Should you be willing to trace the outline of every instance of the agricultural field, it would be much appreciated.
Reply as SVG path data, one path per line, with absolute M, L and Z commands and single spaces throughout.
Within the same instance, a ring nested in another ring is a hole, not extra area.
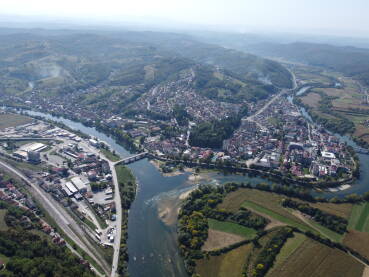
M 294 219 L 294 218 L 288 211 L 283 208 L 280 204 L 284 196 L 274 193 L 252 189 L 245 188 L 241 188 L 234 192 L 232 192 L 226 196 L 222 203 L 217 208 L 228 210 L 226 211 L 234 212 L 238 211 L 240 207 L 244 204 L 245 201 L 249 201 L 264 207 L 268 209 L 276 212 L 289 218 Z
M 302 103 L 310 107 L 315 108 L 319 106 L 319 102 L 323 99 L 321 97 L 318 93 L 312 92 L 310 92 L 308 93 L 302 97 L 301 96 Z
M 249 207 L 254 204 L 254 207 L 259 207 L 264 211 L 263 214 L 278 215 L 276 219 L 281 218 L 285 218 L 299 223 L 303 223 L 303 222 L 290 213 L 287 209 L 283 208 L 280 204 L 284 196 L 273 193 L 258 190 L 248 189 L 240 189 L 227 195 L 223 202 L 218 207 L 225 210 L 233 212 L 237 211 L 241 206 L 245 205 L 249 205 Z
M 330 120 L 337 120 L 336 117 L 328 113 L 319 110 L 320 101 L 322 100 L 319 93 L 323 93 L 329 97 L 333 98 L 331 102 L 332 106 L 332 111 L 337 113 L 350 121 L 354 124 L 355 128 L 353 136 L 360 138 L 369 143 L 369 126 L 364 122 L 369 119 L 369 103 L 366 102 L 366 97 L 362 88 L 358 82 L 349 78 L 341 76 L 334 76 L 343 84 L 343 88 L 315 88 L 300 98 L 302 103 L 312 108 L 312 112 L 313 112 L 320 117 Z
M 351 214 L 349 221 L 348 229 L 355 230 L 363 232 L 369 232 L 369 202 L 364 202 L 366 203 L 357 204 L 353 206 Z
M 267 276 L 272 277 L 273 275 L 273 271 L 276 267 L 277 268 L 291 256 L 300 246 L 303 242 L 307 239 L 305 235 L 298 233 L 294 233 L 294 237 L 288 239 L 284 246 L 283 246 L 274 263 L 273 268 L 270 269 L 267 275 Z
M 369 233 L 360 232 L 351 230 L 343 234 L 337 232 L 345 232 L 346 223 L 343 218 L 360 227 L 369 213 L 369 205 L 355 205 L 348 203 L 341 204 L 317 202 L 310 202 L 295 198 L 288 201 L 284 195 L 258 189 L 246 188 L 239 188 L 234 191 L 227 193 L 220 204 L 215 207 L 219 212 L 224 211 L 236 213 L 242 208 L 269 220 L 260 236 L 256 236 L 256 231 L 230 222 L 208 219 L 208 237 L 201 249 L 204 255 L 202 259 L 193 261 L 196 265 L 194 272 L 202 276 L 246 276 L 257 276 L 278 277 L 293 276 L 310 277 L 363 276 L 365 267 L 363 262 L 342 250 L 309 235 L 311 233 L 348 247 L 356 251 L 364 257 L 368 257 Z M 252 243 L 239 247 L 228 252 L 227 246 L 255 237 Z M 315 212 L 308 212 L 308 207 L 299 205 L 300 202 L 308 205 L 313 209 L 320 209 L 323 213 L 316 211 L 325 221 L 314 217 Z M 217 250 L 218 256 L 212 256 L 206 251 L 213 251 Z M 344 224 L 342 229 L 336 228 L 336 224 Z M 207 192 L 204 198 L 204 202 L 212 192 Z M 300 229 L 294 231 L 286 225 Z M 267 228 L 270 224 L 274 224 L 271 228 Z M 314 220 L 320 220 L 321 224 Z M 291 205 L 294 199 L 295 204 Z M 340 219 L 333 216 L 342 217 Z
M 241 236 L 245 238 L 246 239 L 250 239 L 254 238 L 257 232 L 255 229 L 245 227 L 238 224 L 233 223 L 229 222 L 224 222 L 212 219 L 208 219 L 208 224 L 210 229 L 216 230 L 233 234 Z
M 338 204 L 332 203 L 309 203 L 311 207 L 317 208 L 325 212 L 348 219 L 350 218 L 353 205 L 349 203 L 342 203 Z
M 237 248 L 224 254 L 217 256 L 210 256 L 207 260 L 207 258 L 200 260 L 196 261 L 196 272 L 202 277 L 238 277 L 242 275 L 242 271 L 247 257 L 252 251 L 252 244 L 250 243 Z
M 11 114 L 5 113 L 7 114 L 0 114 L 0 130 L 10 127 L 14 127 L 22 125 L 29 123 L 33 121 L 33 119 L 29 117 L 17 114 Z
M 279 277 L 291 276 L 298 277 L 315 277 L 319 276 L 324 277 L 335 277 L 340 276 L 361 277 L 364 270 L 364 265 L 362 264 L 354 258 L 339 250 L 334 248 L 330 248 L 324 245 L 307 238 L 288 258 L 273 269 L 273 274 L 268 276 Z
M 332 78 L 329 76 L 324 75 L 320 69 L 315 69 L 311 67 L 302 66 L 298 65 L 294 65 L 294 66 L 293 70 L 297 78 L 298 79 L 303 83 L 320 83 L 324 85 L 328 85 L 332 83 Z
M 291 214 L 290 213 L 288 217 L 279 212 L 285 209 L 281 207 L 278 211 L 275 211 L 264 207 L 260 205 L 250 201 L 245 201 L 242 205 L 242 207 L 249 209 L 263 216 L 264 215 L 268 217 L 270 217 L 277 221 L 284 223 L 284 224 L 294 226 L 300 228 L 305 231 L 309 230 L 309 228 L 303 224 L 303 222 L 300 223 L 298 218 Z
M 209 229 L 208 231 L 208 235 L 207 239 L 201 249 L 204 251 L 210 251 L 218 249 L 221 249 L 228 246 L 242 241 L 246 239 L 242 236 L 233 234 L 227 232 L 219 231 L 213 229 Z
M 329 238 L 334 241 L 342 241 L 342 235 L 332 231 L 325 227 L 315 222 L 304 217 L 292 209 L 283 208 L 281 204 L 282 199 L 287 197 L 273 193 L 258 190 L 246 189 L 243 188 L 229 194 L 226 197 L 222 203 L 218 207 L 227 211 L 234 212 L 238 210 L 241 207 L 248 209 L 270 220 L 274 226 L 288 225 L 296 227 L 303 231 L 309 231 L 315 233 L 319 233 L 324 236 Z M 310 203 L 312 207 L 318 208 L 330 213 L 348 218 L 350 214 L 352 205 L 348 204 L 315 203 L 314 203 Z M 295 200 L 303 203 L 305 202 L 301 200 Z
M 354 230 L 349 230 L 349 231 L 346 235 L 343 241 L 343 244 L 358 252 L 359 253 L 367 259 L 369 259 L 369 246 L 368 248 L 369 242 L 369 233 L 365 232 L 362 232 Z

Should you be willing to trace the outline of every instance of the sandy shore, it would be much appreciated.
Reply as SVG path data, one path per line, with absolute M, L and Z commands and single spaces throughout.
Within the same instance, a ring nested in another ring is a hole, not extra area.
M 182 193 L 176 197 L 173 198 L 163 199 L 158 203 L 158 216 L 163 223 L 170 226 L 176 224 L 179 211 L 182 203 L 188 196 L 192 191 L 196 189 L 196 187 Z

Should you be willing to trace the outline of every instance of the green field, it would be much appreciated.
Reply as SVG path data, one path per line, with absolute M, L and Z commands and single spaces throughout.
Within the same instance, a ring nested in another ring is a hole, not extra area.
M 121 159 L 120 156 L 106 149 L 101 148 L 103 149 L 99 150 L 103 153 L 102 154 L 106 156 L 106 158 L 113 162 L 119 161 Z
M 293 220 L 277 213 L 264 207 L 249 201 L 245 201 L 242 205 L 242 207 L 247 208 L 254 210 L 259 213 L 268 215 L 269 216 L 276 220 L 291 226 L 297 227 L 303 231 L 310 231 L 315 232 L 313 229 L 303 224 L 298 222 L 297 217 L 296 220 Z
M 7 224 L 5 222 L 5 215 L 7 211 L 6 209 L 1 209 L 0 212 L 0 231 L 6 231 L 8 228 Z
M 118 181 L 118 182 L 122 183 L 135 182 L 135 178 L 132 173 L 130 169 L 127 167 L 122 165 L 119 165 L 115 166 L 115 167 L 117 175 Z
M 332 240 L 332 241 L 341 242 L 343 238 L 344 234 L 340 234 L 333 231 L 327 228 L 312 220 L 308 220 L 309 223 L 317 230 L 319 230 L 319 233 L 328 238 Z
M 14 127 L 26 124 L 32 122 L 33 119 L 32 118 L 21 115 L 15 114 L 0 114 L 0 129 L 4 129 L 10 127 Z
M 349 218 L 349 223 L 348 228 L 351 229 L 364 232 L 369 232 L 369 202 L 368 202 L 363 203 L 354 205 L 352 210 L 350 220 Z
M 212 219 L 208 219 L 209 228 L 212 229 L 225 232 L 230 233 L 244 237 L 247 239 L 251 239 L 254 238 L 257 232 L 255 229 L 245 227 L 238 224 L 233 223 L 229 222 L 225 222 Z
M 278 221 L 297 228 L 305 232 L 305 231 L 309 231 L 315 233 L 317 233 L 317 228 L 321 234 L 335 241 L 340 241 L 342 237 L 343 236 L 330 230 L 311 220 L 308 222 L 316 228 L 313 228 L 305 224 L 300 222 L 297 218 L 294 220 L 290 218 L 288 218 L 283 215 L 279 214 L 276 212 L 268 209 L 264 207 L 249 201 L 245 201 L 242 205 L 242 207 L 247 208 L 254 210 L 262 215 L 263 214 L 267 215 Z
M 298 219 L 281 206 L 281 202 L 284 197 L 280 195 L 273 193 L 258 190 L 250 189 L 240 189 L 238 190 L 227 195 L 227 196 L 224 200 L 218 207 L 226 210 L 231 212 L 235 212 L 239 210 L 239 209 L 244 203 L 246 201 L 254 203 L 269 210 L 274 212 L 286 218 L 303 223 L 303 222 Z

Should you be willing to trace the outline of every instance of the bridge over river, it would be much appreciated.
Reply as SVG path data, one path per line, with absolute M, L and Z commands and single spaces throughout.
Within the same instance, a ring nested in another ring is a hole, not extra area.
M 362 154 L 369 155 L 369 150 L 367 149 L 360 148 L 356 147 L 352 148 L 354 149 L 356 153 Z
M 145 158 L 148 156 L 148 152 L 144 152 L 137 154 L 130 157 L 125 158 L 114 163 L 114 165 L 122 164 L 125 165 L 132 163 Z

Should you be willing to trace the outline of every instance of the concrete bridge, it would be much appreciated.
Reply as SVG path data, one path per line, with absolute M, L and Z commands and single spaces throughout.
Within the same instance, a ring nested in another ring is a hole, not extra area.
M 148 152 L 144 152 L 137 154 L 133 156 L 125 158 L 114 163 L 116 165 L 121 164 L 126 165 L 137 161 L 146 158 L 148 156 Z

